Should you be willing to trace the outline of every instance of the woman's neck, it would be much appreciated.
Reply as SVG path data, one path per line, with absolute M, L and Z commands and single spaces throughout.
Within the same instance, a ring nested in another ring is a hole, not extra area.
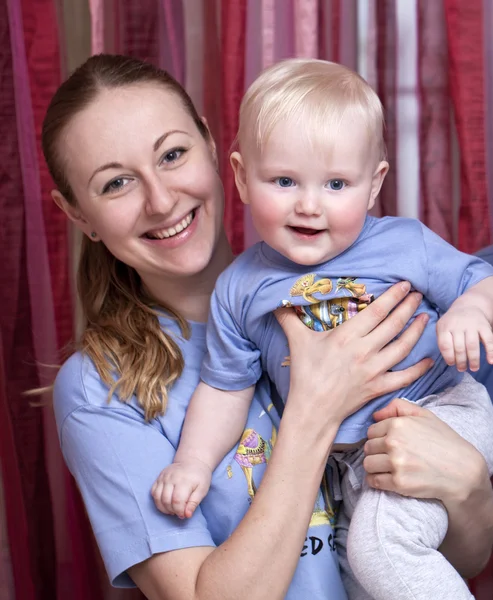
M 152 296 L 163 303 L 163 305 L 173 309 L 184 318 L 189 321 L 206 322 L 208 317 L 211 296 L 218 277 L 233 260 L 233 254 L 225 234 L 219 241 L 211 260 L 205 269 L 192 277 L 174 278 L 172 284 L 161 280 L 159 284 L 159 289 L 153 289 L 158 286 L 152 285 L 148 286 Z M 171 288 L 173 295 L 168 294 Z

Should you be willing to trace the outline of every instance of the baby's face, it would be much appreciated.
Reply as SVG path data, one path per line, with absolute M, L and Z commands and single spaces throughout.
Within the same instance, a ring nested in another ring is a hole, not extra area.
M 315 265 L 328 261 L 341 253 L 354 243 L 362 229 L 367 212 L 373 205 L 388 168 L 388 164 L 375 159 L 375 150 L 362 123 L 343 118 L 339 131 L 325 148 L 319 143 L 312 143 L 307 134 L 300 130 L 300 126 L 286 122 L 276 125 L 261 151 L 249 150 L 242 155 L 246 185 L 241 195 L 244 202 L 250 205 L 253 222 L 261 238 L 273 248 L 291 260 L 302 265 Z

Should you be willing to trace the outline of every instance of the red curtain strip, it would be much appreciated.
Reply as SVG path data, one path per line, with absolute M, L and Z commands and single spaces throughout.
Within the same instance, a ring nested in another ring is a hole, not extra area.
M 222 0 L 221 5 L 221 69 L 223 77 L 222 96 L 222 174 L 226 198 L 225 217 L 226 230 L 234 252 L 238 253 L 242 251 L 244 246 L 244 233 L 243 228 L 244 210 L 236 189 L 232 170 L 229 164 L 229 152 L 237 132 L 239 108 L 244 90 L 245 72 L 246 13 L 247 4 L 246 0 L 240 0 L 233 2 Z
M 448 54 L 443 4 L 424 0 L 418 0 L 417 6 L 418 14 L 418 84 L 419 96 L 420 184 L 421 196 L 420 217 L 423 222 L 448 242 L 453 243 L 452 169 L 451 134 L 451 106 L 449 96 L 448 65 Z
M 448 39 L 450 88 L 461 154 L 461 203 L 459 215 L 459 236 L 458 245 L 461 250 L 471 253 L 491 243 L 489 210 L 487 198 L 485 129 L 483 28 L 483 2 L 472 2 L 468 0 L 445 0 L 445 13 Z

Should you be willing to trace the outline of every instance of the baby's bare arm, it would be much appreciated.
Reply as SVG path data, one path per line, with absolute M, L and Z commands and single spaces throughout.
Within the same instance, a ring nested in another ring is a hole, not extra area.
M 163 470 L 154 484 L 151 491 L 157 508 L 166 514 L 173 514 L 183 518 L 190 518 L 199 504 L 208 492 L 213 471 L 228 452 L 238 441 L 244 429 L 250 404 L 253 396 L 254 386 L 242 390 L 230 392 L 213 388 L 201 382 L 191 399 L 184 423 L 179 446 L 175 455 L 174 462 Z
M 472 287 L 459 297 L 453 304 L 451 308 L 454 306 L 467 307 L 473 307 L 477 308 L 483 312 L 490 325 L 493 325 L 493 277 L 487 277 Z
M 213 471 L 231 448 L 237 443 L 240 438 L 245 426 L 249 408 L 253 397 L 254 385 L 239 391 L 224 391 L 209 386 L 202 381 L 197 388 L 189 404 L 182 432 L 179 446 L 174 459 L 175 463 L 193 459 L 202 461 Z

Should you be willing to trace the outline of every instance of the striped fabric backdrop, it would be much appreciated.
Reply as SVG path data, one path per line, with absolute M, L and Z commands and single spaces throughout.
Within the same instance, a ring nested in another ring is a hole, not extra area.
M 76 488 L 61 459 L 48 398 L 42 407 L 33 407 L 22 391 L 50 381 L 53 373 L 45 366 L 56 363 L 59 350 L 71 340 L 75 332 L 73 276 L 78 240 L 50 199 L 50 180 L 40 152 L 40 128 L 48 101 L 62 79 L 93 52 L 118 52 L 149 60 L 170 71 L 188 90 L 201 113 L 205 115 L 218 144 L 227 199 L 225 220 L 227 231 L 236 253 L 257 240 L 250 218 L 237 197 L 228 157 L 238 123 L 238 110 L 243 92 L 263 67 L 288 56 L 317 57 L 338 61 L 358 70 L 377 90 L 387 111 L 386 139 L 391 169 L 375 213 L 416 217 L 461 249 L 471 253 L 491 243 L 493 216 L 493 118 L 487 108 L 493 100 L 493 4 L 488 0 L 3 0 L 0 5 L 0 254 L 3 263 L 0 272 L 0 599 L 5 600 L 128 600 L 140 598 L 140 593 L 109 588 Z M 491 566 L 471 586 L 478 600 L 493 598 L 493 570 Z

